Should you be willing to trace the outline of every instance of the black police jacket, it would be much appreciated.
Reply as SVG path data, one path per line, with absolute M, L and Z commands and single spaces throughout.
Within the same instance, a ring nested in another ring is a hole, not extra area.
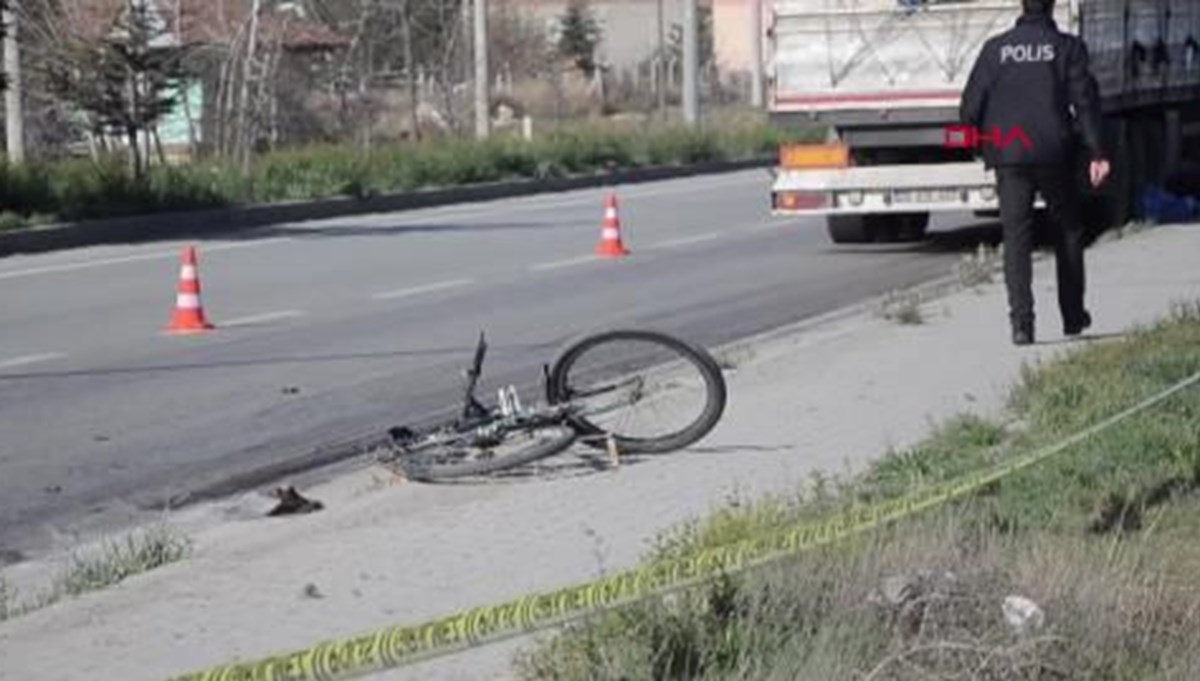
M 963 125 L 979 134 L 969 142 L 984 155 L 985 166 L 1058 164 L 1071 162 L 1075 158 L 1080 140 L 1092 159 L 1104 158 L 1100 135 L 1100 106 L 1097 83 L 1089 71 L 1089 59 L 1085 43 L 1077 37 L 1060 31 L 1051 16 L 1040 14 L 1025 14 L 1020 17 L 1013 28 L 988 40 L 983 46 L 970 74 L 961 100 L 960 115 Z

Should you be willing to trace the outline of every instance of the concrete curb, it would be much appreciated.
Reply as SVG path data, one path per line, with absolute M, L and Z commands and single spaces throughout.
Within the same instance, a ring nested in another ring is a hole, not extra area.
M 774 161 L 773 157 L 748 160 L 704 163 L 686 166 L 664 166 L 616 171 L 609 173 L 543 180 L 520 180 L 382 195 L 359 199 L 346 197 L 167 213 L 158 213 L 84 221 L 0 232 L 0 256 L 36 253 L 100 244 L 137 243 L 161 239 L 199 237 L 275 224 L 470 203 L 623 184 L 632 184 L 731 172 L 770 166 Z

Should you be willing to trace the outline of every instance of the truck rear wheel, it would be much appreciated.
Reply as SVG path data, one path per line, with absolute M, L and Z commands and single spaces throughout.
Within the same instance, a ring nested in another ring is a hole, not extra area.
M 828 232 L 833 242 L 837 244 L 906 241 L 916 241 L 924 238 L 931 215 L 927 213 L 895 213 L 860 215 L 832 215 L 827 217 Z
M 895 239 L 899 241 L 919 241 L 925 237 L 930 219 L 930 212 L 916 213 L 893 214 L 881 217 L 889 217 L 891 225 L 887 231 L 894 235 Z
M 829 235 L 833 242 L 839 244 L 862 243 L 869 243 L 876 240 L 876 225 L 865 215 L 829 215 L 827 219 L 827 227 Z

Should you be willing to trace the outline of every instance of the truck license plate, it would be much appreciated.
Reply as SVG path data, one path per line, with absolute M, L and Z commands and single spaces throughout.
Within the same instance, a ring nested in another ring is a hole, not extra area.
M 896 203 L 937 203 L 958 202 L 960 198 L 958 192 L 954 190 L 901 190 L 893 193 L 893 201 Z

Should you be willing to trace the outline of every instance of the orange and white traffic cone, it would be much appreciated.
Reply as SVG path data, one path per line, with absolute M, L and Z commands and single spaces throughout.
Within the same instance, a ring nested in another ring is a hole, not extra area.
M 183 251 L 177 294 L 176 306 L 173 318 L 164 330 L 169 333 L 183 334 L 204 332 L 216 328 L 206 318 L 201 300 L 200 285 L 195 248 L 190 246 Z
M 596 249 L 596 254 L 605 257 L 622 257 L 631 253 L 623 244 L 621 234 L 621 225 L 618 213 L 617 199 L 615 194 L 609 194 L 606 200 L 604 218 L 602 228 L 601 240 Z

